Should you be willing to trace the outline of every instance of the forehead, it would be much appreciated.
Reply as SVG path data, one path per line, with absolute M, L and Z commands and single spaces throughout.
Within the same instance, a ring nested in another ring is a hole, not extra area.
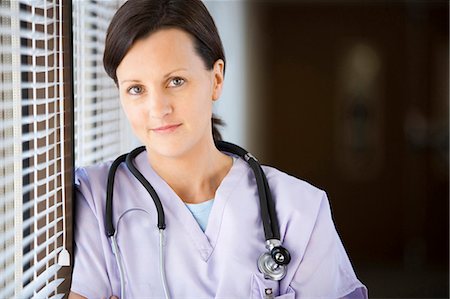
M 181 68 L 194 69 L 203 66 L 202 60 L 195 51 L 193 37 L 185 31 L 178 29 L 171 28 L 169 29 L 162 29 L 155 32 L 146 37 L 136 41 L 127 53 L 117 68 L 117 76 L 124 75 L 135 74 L 140 71 L 150 71 L 155 73 L 162 72 L 176 68 Z

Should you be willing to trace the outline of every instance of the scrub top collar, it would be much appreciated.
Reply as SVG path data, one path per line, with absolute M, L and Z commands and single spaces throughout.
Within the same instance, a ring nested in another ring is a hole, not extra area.
M 185 204 L 175 192 L 154 170 L 151 166 L 147 158 L 146 151 L 144 151 L 135 158 L 135 164 L 138 169 L 153 186 L 160 198 L 162 204 L 167 215 L 166 218 L 167 226 L 166 230 L 170 230 L 171 225 L 171 221 L 178 221 L 197 248 L 202 259 L 206 262 L 211 255 L 216 245 L 221 226 L 223 216 L 225 208 L 228 202 L 237 188 L 238 184 L 242 182 L 242 177 L 250 171 L 250 169 L 243 160 L 239 158 L 235 159 L 231 168 L 224 178 L 216 191 L 214 198 L 214 203 L 209 216 L 209 222 L 204 233 Z M 226 153 L 224 153 L 232 157 L 236 156 Z

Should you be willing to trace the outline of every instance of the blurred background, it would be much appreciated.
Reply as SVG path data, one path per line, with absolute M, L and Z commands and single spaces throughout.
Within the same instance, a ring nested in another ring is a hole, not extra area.
M 245 5 L 246 16 L 245 25 L 247 96 L 245 107 L 248 115 L 246 137 L 248 148 L 264 162 L 286 171 L 327 191 L 329 197 L 336 226 L 359 277 L 367 286 L 371 298 L 449 298 L 448 258 L 449 254 L 449 152 L 449 117 L 449 12 L 448 1 L 252 1 Z
M 244 146 L 263 163 L 276 167 L 325 190 L 328 194 L 335 223 L 359 279 L 368 287 L 370 298 L 449 298 L 449 2 L 433 0 L 314 0 L 244 0 L 238 1 L 204 0 L 215 20 L 224 44 L 227 59 L 225 85 L 221 98 L 213 109 L 226 123 L 223 132 L 224 139 Z M 121 110 L 116 87 L 104 71 L 102 62 L 105 34 L 110 20 L 123 0 L 0 0 L 0 255 L 0 298 L 63 298 L 69 289 L 71 267 L 57 261 L 64 248 L 72 253 L 73 169 L 77 167 L 112 159 L 138 145 Z

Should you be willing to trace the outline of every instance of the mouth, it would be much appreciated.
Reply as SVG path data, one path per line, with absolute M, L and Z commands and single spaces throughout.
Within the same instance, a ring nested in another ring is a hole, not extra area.
M 170 125 L 162 126 L 157 128 L 151 129 L 153 131 L 157 133 L 169 133 L 174 131 L 182 124 L 173 124 L 175 125 Z

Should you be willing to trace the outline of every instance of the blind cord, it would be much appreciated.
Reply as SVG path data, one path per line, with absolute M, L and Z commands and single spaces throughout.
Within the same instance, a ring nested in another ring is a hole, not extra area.
M 70 255 L 67 249 L 66 234 L 66 208 L 65 201 L 66 203 L 65 188 L 65 177 L 64 173 L 65 165 L 64 135 L 65 122 L 64 121 L 64 113 L 64 81 L 63 70 L 62 67 L 59 70 L 59 86 L 60 108 L 60 119 L 61 153 L 61 162 L 63 171 L 61 172 L 62 178 L 62 186 L 63 184 L 62 193 L 63 231 L 63 248 L 58 257 L 58 264 L 61 266 L 70 266 Z M 63 67 L 63 50 L 62 37 L 63 23 L 62 2 L 60 2 L 59 11 L 59 52 L 59 65 Z

